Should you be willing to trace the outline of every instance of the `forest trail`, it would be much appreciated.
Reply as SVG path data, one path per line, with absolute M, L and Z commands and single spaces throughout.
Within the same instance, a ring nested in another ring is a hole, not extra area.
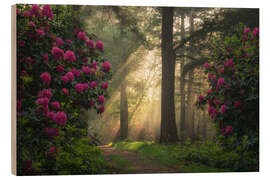
M 126 173 L 132 173 L 136 174 L 143 173 L 179 173 L 184 172 L 179 169 L 179 167 L 171 167 L 163 165 L 157 160 L 152 158 L 153 159 L 143 159 L 145 158 L 139 156 L 137 153 L 124 150 L 115 149 L 114 147 L 107 145 L 101 145 L 103 146 L 98 146 L 101 150 L 102 151 L 105 158 L 108 162 L 111 168 L 113 174 Z

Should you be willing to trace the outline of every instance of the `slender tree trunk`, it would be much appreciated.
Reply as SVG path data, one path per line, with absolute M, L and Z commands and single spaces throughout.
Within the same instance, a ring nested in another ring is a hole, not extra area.
M 124 79 L 121 85 L 120 100 L 120 139 L 122 140 L 127 138 L 128 134 L 128 106 L 126 90 L 126 83 Z
M 196 135 L 197 139 L 199 139 L 200 134 L 200 130 L 201 126 L 200 128 L 201 124 L 201 114 L 199 110 L 198 112 L 198 121 Z
M 206 113 L 207 112 L 203 111 L 203 118 L 202 131 L 203 138 L 206 140 L 207 138 L 207 126 Z
M 185 114 L 185 96 L 186 98 L 185 91 L 185 77 L 181 75 L 180 76 L 180 93 L 181 97 L 180 102 L 181 103 L 180 110 L 180 134 L 181 132 L 184 136 L 186 129 Z M 185 37 L 184 21 L 185 17 L 183 13 L 181 16 L 181 39 L 182 41 Z M 185 59 L 184 57 L 181 61 L 180 66 L 181 66 L 180 70 L 180 74 L 182 74 L 184 65 L 185 65 Z M 184 138 L 186 137 L 182 137 Z
M 187 113 L 188 117 L 186 118 L 188 121 L 188 135 L 191 140 L 194 140 L 194 118 L 192 117 L 193 111 L 192 105 L 193 103 L 192 93 L 193 91 L 192 92 L 193 84 L 193 71 L 190 71 L 189 74 L 188 88 L 187 101 L 188 102 L 187 107 L 188 107 L 187 109 Z
M 177 135 L 177 131 L 175 117 L 174 90 L 175 92 L 175 58 L 173 50 L 173 8 L 168 7 L 164 7 L 162 10 L 162 35 L 161 39 L 162 57 L 162 81 L 161 114 L 161 134 L 160 141 L 161 143 L 176 142 L 178 139 Z

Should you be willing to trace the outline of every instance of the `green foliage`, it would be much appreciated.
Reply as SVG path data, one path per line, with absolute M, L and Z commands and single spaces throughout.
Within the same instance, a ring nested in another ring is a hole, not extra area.
M 253 150 L 248 148 L 250 145 L 250 139 L 246 135 L 236 149 L 229 150 L 226 148 L 218 141 L 215 142 L 211 141 L 207 141 L 203 142 L 199 141 L 192 143 L 188 140 L 184 143 L 172 144 L 166 145 L 158 144 L 151 142 L 132 142 L 124 141 L 111 144 L 118 149 L 131 151 L 136 152 L 142 157 L 149 160 L 155 159 L 156 160 L 163 165 L 172 166 L 178 166 L 187 172 L 215 172 L 236 171 L 240 172 L 245 171 L 258 171 L 258 160 L 254 154 Z M 227 140 L 227 144 L 230 145 L 234 144 L 235 139 L 233 137 Z
M 75 143 L 65 145 L 63 150 L 60 151 L 56 159 L 56 169 L 58 173 L 62 175 L 79 174 L 99 174 L 106 173 L 105 169 L 107 168 L 107 164 L 102 154 L 100 149 L 94 146 L 88 144 L 90 143 L 88 139 L 86 138 L 82 138 L 77 140 L 73 142 Z

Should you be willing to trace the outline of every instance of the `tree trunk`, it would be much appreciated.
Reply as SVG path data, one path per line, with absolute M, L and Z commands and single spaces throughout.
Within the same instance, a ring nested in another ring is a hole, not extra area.
M 184 76 L 180 76 L 180 93 L 181 97 L 180 104 L 181 102 L 180 117 L 180 133 L 184 136 L 186 129 L 185 116 L 185 96 L 186 98 L 185 91 L 185 78 Z M 181 39 L 182 41 L 185 37 L 184 21 L 185 17 L 183 13 L 181 16 Z M 182 74 L 184 65 L 185 65 L 185 59 L 184 57 L 181 61 L 180 66 L 181 66 L 180 71 L 181 71 L 180 74 Z M 182 137 L 184 138 L 186 137 Z
M 204 109 L 203 113 L 203 117 L 202 132 L 203 137 L 206 141 L 207 137 L 207 126 L 206 113 Z
M 193 80 L 193 71 L 190 71 L 189 74 L 188 88 L 187 101 L 188 102 L 187 107 L 188 107 L 187 110 L 188 130 L 188 135 L 191 140 L 194 140 L 194 119 L 192 113 L 193 115 L 193 106 L 192 108 L 193 101 L 192 96 Z
M 177 131 L 175 117 L 174 90 L 175 92 L 175 58 L 173 50 L 173 8 L 169 7 L 163 7 L 162 10 L 162 35 L 161 39 L 162 57 L 162 86 L 161 109 L 161 134 L 160 141 L 161 143 L 176 142 L 178 139 L 177 135 Z
M 120 139 L 122 140 L 127 138 L 128 134 L 128 106 L 126 90 L 126 83 L 124 79 L 121 85 L 120 100 Z

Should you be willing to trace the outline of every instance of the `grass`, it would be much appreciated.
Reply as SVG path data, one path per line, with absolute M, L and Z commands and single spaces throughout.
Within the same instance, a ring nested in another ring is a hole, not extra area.
M 109 144 L 117 149 L 130 151 L 135 152 L 141 157 L 149 162 L 154 164 L 158 163 L 160 165 L 172 167 L 178 167 L 185 172 L 189 173 L 196 172 L 229 172 L 229 170 L 225 169 L 211 167 L 203 164 L 200 164 L 192 162 L 188 162 L 182 159 L 180 159 L 176 158 L 175 153 L 177 149 L 180 147 L 176 144 L 165 145 L 152 142 L 145 141 L 145 142 L 140 141 L 130 142 L 126 141 L 122 141 L 122 142 L 113 143 Z
M 120 170 L 125 173 L 127 173 L 132 170 L 133 165 L 134 164 L 127 159 L 127 158 L 117 155 L 110 155 L 109 157 L 111 160 L 114 167 Z

